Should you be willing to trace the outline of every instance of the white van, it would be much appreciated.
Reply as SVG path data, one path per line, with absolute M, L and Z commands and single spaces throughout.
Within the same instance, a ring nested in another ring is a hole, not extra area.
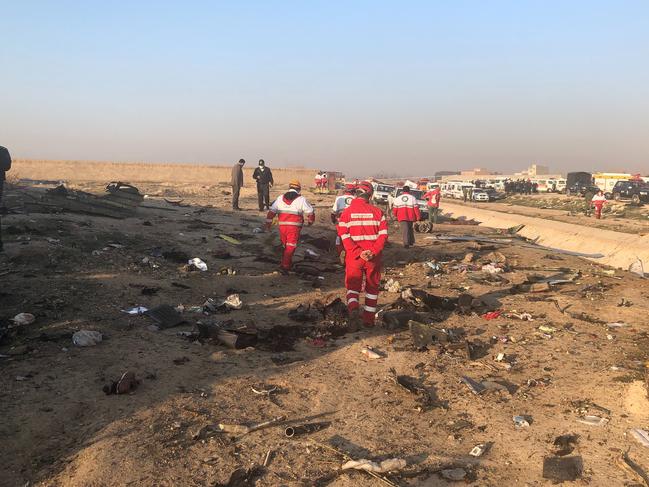
M 464 195 L 463 188 L 473 188 L 475 184 L 465 181 L 447 181 L 441 184 L 441 192 L 443 197 L 446 197 L 458 199 L 463 199 Z

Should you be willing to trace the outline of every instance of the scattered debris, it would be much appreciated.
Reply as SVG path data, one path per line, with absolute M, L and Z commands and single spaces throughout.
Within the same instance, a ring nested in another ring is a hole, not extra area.
M 496 319 L 500 317 L 503 311 L 497 310 L 496 311 L 488 312 L 482 315 L 482 319 L 483 318 L 487 320 L 492 320 Z
M 491 447 L 491 443 L 482 443 L 484 444 L 479 444 L 473 447 L 471 451 L 469 453 L 470 456 L 476 457 L 480 457 L 486 453 L 489 449 Z
M 593 415 L 587 415 L 577 419 L 578 422 L 583 424 L 595 426 L 603 426 L 610 422 L 608 418 L 601 417 Z
M 646 447 L 649 447 L 649 431 L 638 428 L 635 428 L 637 429 L 631 429 L 630 432 L 633 437 L 641 444 Z
M 459 481 L 464 480 L 467 474 L 466 470 L 462 468 L 454 468 L 452 469 L 444 469 L 440 472 L 442 477 L 447 480 L 455 481 Z
M 208 267 L 206 263 L 199 258 L 196 257 L 189 260 L 188 259 L 187 265 L 187 269 L 190 270 L 198 270 L 202 272 L 208 271 Z
M 432 344 L 444 344 L 449 343 L 453 339 L 445 329 L 439 329 L 432 325 L 422 323 L 410 320 L 408 324 L 414 346 L 418 349 L 422 349 Z
M 103 337 L 101 333 L 96 331 L 88 330 L 81 330 L 76 332 L 72 336 L 72 340 L 74 345 L 81 347 L 85 347 L 94 346 L 101 342 L 102 342 Z
M 407 288 L 401 292 L 401 298 L 405 301 L 412 304 L 416 307 L 422 308 L 429 311 L 442 310 L 447 310 L 451 311 L 456 309 L 457 305 L 457 298 L 451 298 L 439 297 L 428 293 L 422 290 L 414 288 Z
M 632 474 L 636 476 L 644 481 L 645 485 L 649 487 L 649 475 L 636 463 L 630 458 L 627 450 L 618 460 L 617 465 Z
M 573 452 L 578 442 L 579 435 L 567 434 L 569 435 L 563 435 L 556 437 L 553 443 L 555 449 L 554 454 L 557 456 L 564 456 L 568 455 Z
M 301 304 L 296 307 L 288 312 L 288 317 L 293 320 L 299 322 L 315 322 L 321 318 L 321 314 L 317 310 L 312 308 L 310 304 Z
M 238 436 L 248 434 L 252 432 L 272 426 L 273 426 L 285 420 L 285 416 L 280 416 L 267 421 L 250 425 L 242 425 L 222 423 L 218 423 L 218 428 L 223 432 Z
M 551 286 L 550 282 L 538 282 L 536 283 L 532 283 L 529 287 L 529 292 L 533 293 L 537 293 L 551 291 Z
M 168 304 L 164 304 L 150 310 L 145 311 L 145 314 L 155 321 L 161 329 L 172 328 L 186 321 L 175 308 Z
M 361 353 L 367 357 L 369 359 L 379 359 L 382 357 L 379 353 L 375 352 L 373 348 L 369 346 L 366 346 L 361 349 Z
M 95 215 L 121 219 L 129 217 L 134 215 L 143 198 L 136 187 L 122 182 L 111 182 L 106 188 L 107 195 L 99 197 L 90 193 L 76 190 L 71 190 L 62 185 L 47 191 L 38 198 L 32 196 L 30 200 L 25 202 L 25 208 L 31 212 L 57 213 L 68 212 Z
M 285 429 L 285 436 L 291 438 L 295 436 L 299 436 L 316 432 L 329 427 L 331 424 L 331 422 L 318 422 L 316 423 L 312 423 L 296 426 L 290 426 Z
M 36 317 L 32 314 L 23 312 L 18 314 L 14 316 L 11 321 L 17 326 L 21 326 L 28 325 L 34 322 Z
M 144 314 L 148 312 L 148 308 L 147 308 L 143 306 L 136 306 L 138 307 L 134 307 L 127 310 L 120 310 L 123 312 L 130 315 L 140 315 Z
M 214 339 L 229 348 L 234 349 L 244 349 L 256 345 L 258 340 L 258 336 L 256 332 L 248 329 L 234 329 L 231 327 L 222 325 L 215 323 L 206 323 L 198 322 L 197 325 L 199 332 L 199 338 L 204 339 Z
M 514 424 L 517 428 L 523 427 L 529 427 L 531 423 L 530 419 L 528 416 L 516 415 L 512 417 Z
M 543 478 L 556 482 L 575 481 L 581 477 L 583 469 L 583 462 L 581 456 L 573 456 L 569 457 L 565 456 L 563 457 L 545 457 L 543 463 Z
M 118 380 L 107 385 L 103 386 L 103 391 L 106 395 L 117 394 L 126 394 L 131 392 L 136 389 L 140 382 L 136 377 L 133 372 L 125 372 Z
M 238 240 L 230 236 L 222 234 L 221 234 L 217 237 L 225 241 L 234 245 L 241 245 L 241 241 Z
M 638 258 L 636 261 L 629 265 L 628 271 L 640 277 L 644 278 L 645 276 L 643 262 Z
M 405 375 L 398 375 L 395 369 L 391 367 L 390 371 L 392 380 L 398 385 L 409 392 L 418 396 L 417 401 L 421 410 L 427 410 L 434 406 L 436 402 L 427 388 L 422 385 L 418 379 Z
M 398 293 L 401 292 L 401 284 L 397 281 L 391 278 L 385 283 L 384 288 L 384 290 L 388 292 L 394 293 Z
M 482 384 L 467 376 L 463 376 L 460 381 L 467 385 L 473 394 L 479 395 L 483 393 L 486 389 Z
M 350 460 L 340 466 L 342 470 L 354 469 L 377 473 L 386 473 L 400 470 L 406 467 L 407 463 L 404 459 L 393 458 L 384 460 L 379 463 L 366 459 Z
M 240 298 L 239 294 L 231 294 L 226 298 L 218 301 L 212 298 L 208 298 L 208 300 L 203 304 L 202 311 L 207 313 L 212 312 L 227 312 L 231 310 L 239 310 L 243 307 L 243 303 Z

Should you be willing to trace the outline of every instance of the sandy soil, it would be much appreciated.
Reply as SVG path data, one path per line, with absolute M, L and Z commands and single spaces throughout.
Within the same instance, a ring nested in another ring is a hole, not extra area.
M 626 233 L 643 234 L 649 234 L 649 219 L 642 220 L 619 217 L 609 214 L 607 207 L 602 219 L 597 220 L 592 216 L 587 216 L 582 213 L 568 211 L 561 209 L 554 209 L 550 207 L 544 207 L 524 206 L 516 202 L 523 198 L 532 198 L 536 205 L 542 205 L 546 201 L 550 204 L 552 200 L 569 198 L 575 201 L 582 201 L 576 197 L 568 197 L 563 195 L 549 194 L 540 194 L 528 196 L 518 196 L 516 200 L 509 201 L 482 203 L 466 203 L 458 199 L 448 199 L 454 203 L 466 205 L 479 208 L 490 209 L 498 211 L 526 216 L 537 217 L 557 221 Z M 639 209 L 627 202 L 612 202 L 609 204 L 618 207 L 628 207 L 633 210 Z
M 583 475 L 576 485 L 642 485 L 641 479 L 619 466 L 624 451 L 647 472 L 649 451 L 628 435 L 629 428 L 649 428 L 649 404 L 643 384 L 649 341 L 647 320 L 649 283 L 625 272 L 603 273 L 605 269 L 584 260 L 506 244 L 435 242 L 419 237 L 414 251 L 403 250 L 393 227 L 385 258 L 385 277 L 438 296 L 454 297 L 467 292 L 478 299 L 474 312 L 466 314 L 438 309 L 425 313 L 425 320 L 468 339 L 475 346 L 472 358 L 450 346 L 415 350 L 409 330 L 379 328 L 337 336 L 324 318 L 301 324 L 287 317 L 297 305 L 343 297 L 343 273 L 333 252 L 323 252 L 314 263 L 322 277 L 277 274 L 278 236 L 252 233 L 264 220 L 247 189 L 243 213 L 230 213 L 228 196 L 219 191 L 185 196 L 186 208 L 172 207 L 154 196 L 144 203 L 164 209 L 141 208 L 137 217 L 120 220 L 79 215 L 12 214 L 2 220 L 6 228 L 6 252 L 0 255 L 0 318 L 4 324 L 18 312 L 34 313 L 36 322 L 13 329 L 1 346 L 1 486 L 226 485 L 236 468 L 253 469 L 254 481 L 228 484 L 270 486 L 287 485 L 378 486 L 386 483 L 361 472 L 339 472 L 346 458 L 322 445 L 332 446 L 356 459 L 404 458 L 407 468 L 384 476 L 396 486 L 443 486 L 451 483 L 439 471 L 457 466 L 467 471 L 466 485 L 551 485 L 542 475 L 544 457 L 553 456 L 555 437 L 568 434 L 579 435 L 573 453 L 583 460 Z M 292 327 L 282 335 L 261 339 L 257 346 L 238 350 L 177 335 L 181 331 L 194 331 L 196 322 L 212 320 L 268 330 L 278 325 Z M 119 310 L 138 305 L 151 307 L 160 304 L 185 305 L 186 325 L 157 331 L 147 316 L 128 316 Z M 226 314 L 205 316 L 188 310 L 210 298 L 222 298 L 235 291 L 239 291 L 245 307 Z M 281 416 L 290 422 L 235 437 L 208 429 L 217 423 L 253 424 Z M 512 287 L 525 279 L 580 273 L 572 282 L 532 294 Z M 333 239 L 328 209 L 334 197 L 307 195 L 317 206 L 318 222 L 305 235 Z M 158 256 L 157 247 L 203 258 L 209 266 L 208 272 L 185 272 L 181 263 Z M 130 370 L 142 381 L 134 393 L 106 396 L 101 387 Z M 106 339 L 94 347 L 82 348 L 72 345 L 71 332 L 82 329 L 101 331 Z M 319 432 L 293 438 L 284 436 L 285 426 L 315 421 L 332 423 Z M 494 250 L 506 256 L 508 270 L 503 281 L 479 271 L 481 263 L 501 259 Z M 390 369 L 412 378 L 430 399 L 429 403 L 394 383 Z M 490 229 L 440 224 L 436 233 L 494 235 Z M 533 322 L 504 316 L 487 321 L 481 313 L 496 310 L 531 313 Z M 578 422 L 587 402 L 593 403 L 586 413 L 609 420 L 603 427 Z M 460 380 L 464 375 L 485 383 L 487 391 L 476 396 Z M 481 458 L 468 455 L 474 445 L 494 442 Z M 23 190 L 9 190 L 7 205 L 19 207 Z M 369 344 L 383 355 L 370 361 L 360 351 Z M 398 293 L 382 292 L 380 305 L 398 302 Z M 439 262 L 443 272 L 429 276 L 425 262 Z M 515 427 L 512 416 L 528 415 L 529 427 Z M 238 237 L 242 245 L 233 245 L 217 237 L 220 233 Z M 255 394 L 251 388 L 277 389 L 269 395 Z M 163 189 L 151 184 L 142 190 L 158 195 Z M 236 276 L 219 273 L 227 266 L 237 271 Z M 143 288 L 159 288 L 154 295 L 143 295 Z M 493 360 L 504 352 L 504 362 Z

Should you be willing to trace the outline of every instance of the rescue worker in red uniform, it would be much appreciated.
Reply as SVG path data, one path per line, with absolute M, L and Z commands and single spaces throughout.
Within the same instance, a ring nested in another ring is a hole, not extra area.
M 345 267 L 345 284 L 347 292 L 346 297 L 350 320 L 350 328 L 355 328 L 359 320 L 360 294 L 365 278 L 365 304 L 362 316 L 363 325 L 370 327 L 374 325 L 381 275 L 382 252 L 388 237 L 388 227 L 386 219 L 381 209 L 369 203 L 373 192 L 371 183 L 364 181 L 358 185 L 356 198 L 352 200 L 350 206 L 343 211 L 338 220 L 337 230 L 346 252 Z
M 404 247 L 407 248 L 415 244 L 414 230 L 413 226 L 415 222 L 419 221 L 421 216 L 418 204 L 416 199 L 410 192 L 410 186 L 404 186 L 401 195 L 395 197 L 393 203 L 393 214 L 399 222 L 401 229 Z
M 441 197 L 441 192 L 439 187 L 437 186 L 428 191 L 423 195 L 427 202 L 429 221 L 431 225 L 431 232 L 434 225 L 438 224 L 437 223 L 439 209 Z
M 328 193 L 329 191 L 328 181 L 328 177 L 326 173 L 322 173 L 321 180 L 321 192 L 325 192 Z
M 606 197 L 603 192 L 603 191 L 599 190 L 593 197 L 591 201 L 591 206 L 593 206 L 595 210 L 595 219 L 601 219 L 602 210 L 604 205 L 607 201 Z
M 357 184 L 346 184 L 343 194 L 336 197 L 331 212 L 331 221 L 335 226 L 338 220 L 338 219 L 342 213 L 351 203 L 355 196 Z M 344 247 L 340 238 L 337 234 L 335 245 L 336 245 L 336 249 L 342 263 L 344 263 Z
M 305 222 L 309 225 L 313 224 L 315 220 L 315 216 L 314 209 L 301 194 L 301 185 L 299 181 L 294 180 L 289 183 L 289 191 L 277 198 L 271 206 L 266 219 L 266 230 L 269 231 L 271 227 L 273 219 L 277 215 L 281 242 L 284 248 L 280 267 L 283 272 L 287 272 L 291 269 L 292 263 L 292 259 L 299 241 L 301 230 Z

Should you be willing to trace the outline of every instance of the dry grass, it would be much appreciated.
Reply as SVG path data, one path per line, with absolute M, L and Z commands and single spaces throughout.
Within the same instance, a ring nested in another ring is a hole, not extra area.
M 23 160 L 16 158 L 8 175 L 13 179 L 63 180 L 75 184 L 94 182 L 122 181 L 135 184 L 142 183 L 169 183 L 213 185 L 230 182 L 231 167 L 213 166 L 201 164 L 167 164 L 145 163 L 125 163 L 90 161 Z M 304 186 L 311 186 L 316 170 L 301 168 L 272 168 L 272 169 L 276 186 L 285 186 L 292 179 L 299 179 Z M 244 175 L 247 186 L 253 184 L 252 175 L 255 166 L 244 168 Z

